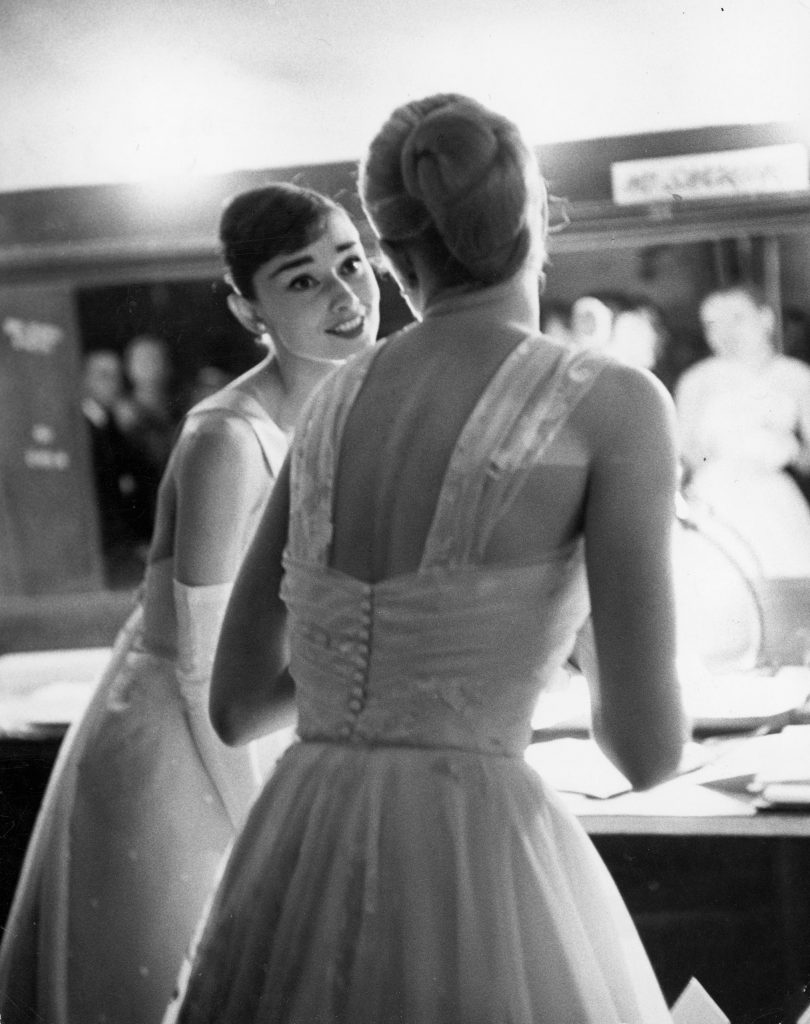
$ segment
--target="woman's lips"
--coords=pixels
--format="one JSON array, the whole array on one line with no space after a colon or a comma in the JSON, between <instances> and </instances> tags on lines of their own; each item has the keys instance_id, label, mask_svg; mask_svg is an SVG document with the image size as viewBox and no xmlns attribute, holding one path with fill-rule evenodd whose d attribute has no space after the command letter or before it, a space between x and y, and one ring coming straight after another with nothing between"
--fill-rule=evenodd
<instances>
[{"instance_id":1,"label":"woman's lips","mask_svg":"<svg viewBox=\"0 0 810 1024\"><path fill-rule=\"evenodd\" d=\"M343 339L355 339L361 335L365 328L366 318L361 314L359 314L331 328L327 329L327 332Z\"/></svg>"}]
</instances>

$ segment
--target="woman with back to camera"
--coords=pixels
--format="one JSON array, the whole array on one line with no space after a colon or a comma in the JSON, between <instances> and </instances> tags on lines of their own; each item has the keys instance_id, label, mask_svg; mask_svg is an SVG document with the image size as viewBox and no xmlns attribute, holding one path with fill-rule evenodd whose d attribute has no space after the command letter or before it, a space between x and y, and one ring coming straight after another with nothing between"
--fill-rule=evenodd
<instances>
[{"instance_id":1,"label":"woman with back to camera","mask_svg":"<svg viewBox=\"0 0 810 1024\"><path fill-rule=\"evenodd\" d=\"M349 362L304 410L288 461L235 584L217 655L212 686L212 720L227 743L244 743L273 725L294 679L299 738L280 759L234 847L168 1021L227 1024L438 1024L655 1024L671 1018L621 897L581 826L523 757L539 690L567 657L591 607L598 669L591 667L595 732L603 748L637 788L649 787L674 772L682 750L682 716L677 684L669 550L676 474L671 402L653 377L597 353L570 350L538 335L538 279L544 259L545 193L534 158L512 123L464 96L439 95L398 108L374 140L361 171L361 199L419 322Z\"/></svg>"},{"instance_id":2,"label":"woman with back to camera","mask_svg":"<svg viewBox=\"0 0 810 1024\"><path fill-rule=\"evenodd\" d=\"M0 1019L6 1024L34 1021L61 1024L148 1024L161 1020L194 927L213 886L218 867L260 786L254 749L230 750L214 733L207 713L210 670L222 616L237 568L280 469L302 402L340 361L374 342L378 323L378 288L355 227L342 208L317 192L278 183L237 196L224 211L219 229L233 294L228 299L232 311L248 330L272 342L272 353L250 371L188 412L163 480L141 605L120 635L109 666L84 717L67 736L38 818L0 953Z\"/></svg>"}]
</instances>

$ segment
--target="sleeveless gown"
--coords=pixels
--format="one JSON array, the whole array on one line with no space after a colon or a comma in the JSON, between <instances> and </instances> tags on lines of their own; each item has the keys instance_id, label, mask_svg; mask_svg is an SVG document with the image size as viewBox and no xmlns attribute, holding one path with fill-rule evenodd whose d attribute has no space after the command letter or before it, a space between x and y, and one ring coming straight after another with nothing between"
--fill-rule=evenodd
<instances>
[{"instance_id":1,"label":"sleeveless gown","mask_svg":"<svg viewBox=\"0 0 810 1024\"><path fill-rule=\"evenodd\" d=\"M171 996L183 955L215 881L222 857L234 836L234 827L198 753L187 722L185 702L177 678L178 637L171 558L148 566L141 601L117 638L110 661L81 720L68 731L52 773L29 845L0 950L0 1020L5 1024L152 1024L159 1021ZM285 456L288 441L255 400L236 390L226 390L198 404L186 417L191 424L203 416L237 416L249 422L258 440L268 474L268 492ZM219 629L220 618L208 600L203 612L217 621L195 624L195 629ZM193 616L196 589L187 588ZM175 451L183 451L182 433Z\"/></svg>"},{"instance_id":2,"label":"sleeveless gown","mask_svg":"<svg viewBox=\"0 0 810 1024\"><path fill-rule=\"evenodd\" d=\"M609 874L577 820L523 758L538 692L566 657L588 610L581 539L537 563L507 567L481 564L489 533L599 372L604 357L559 349L551 372L535 337L514 349L487 388L455 445L418 572L368 584L329 567L332 493L342 426L374 353L359 356L319 395L299 423L292 451L291 517L282 591L290 616L291 671L297 687L298 738L280 759L238 838L164 1024L626 1024L661 1024L672 1021L638 935Z\"/></svg>"}]
</instances>

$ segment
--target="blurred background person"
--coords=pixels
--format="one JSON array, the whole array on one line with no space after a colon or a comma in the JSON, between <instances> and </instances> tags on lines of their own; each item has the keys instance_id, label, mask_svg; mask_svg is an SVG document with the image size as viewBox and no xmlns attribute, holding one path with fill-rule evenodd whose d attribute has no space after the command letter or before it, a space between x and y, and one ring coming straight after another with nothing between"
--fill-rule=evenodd
<instances>
[{"instance_id":1,"label":"blurred background person","mask_svg":"<svg viewBox=\"0 0 810 1024\"><path fill-rule=\"evenodd\" d=\"M163 339L150 335L137 335L125 345L123 357L126 391L117 405L117 416L120 427L152 468L155 481L155 491L170 454L179 421L178 401L175 392L174 373L168 344Z\"/></svg>"},{"instance_id":2,"label":"blurred background person","mask_svg":"<svg viewBox=\"0 0 810 1024\"><path fill-rule=\"evenodd\" d=\"M233 375L223 368L213 364L205 364L197 369L186 391L185 403L187 408L191 408L205 398L215 393L225 386L233 379Z\"/></svg>"},{"instance_id":3,"label":"blurred background person","mask_svg":"<svg viewBox=\"0 0 810 1024\"><path fill-rule=\"evenodd\" d=\"M705 337L713 355L688 368L680 378L675 391L686 499L705 508L749 546L765 578L810 577L810 509L788 469L806 472L810 462L810 367L796 358L778 353L775 340L775 312L753 287L741 284L709 292L699 308Z\"/></svg>"},{"instance_id":4,"label":"blurred background person","mask_svg":"<svg viewBox=\"0 0 810 1024\"><path fill-rule=\"evenodd\" d=\"M674 343L673 333L668 317L657 303L645 296L628 296L621 300L615 312L611 333L606 350L624 363L648 370L657 376L670 392L674 392L675 382L684 369L678 363L678 345Z\"/></svg>"},{"instance_id":5,"label":"blurred background person","mask_svg":"<svg viewBox=\"0 0 810 1024\"><path fill-rule=\"evenodd\" d=\"M641 298L628 298L623 306L616 310L606 351L625 363L655 372L666 345L667 333L662 314L651 301Z\"/></svg>"},{"instance_id":6,"label":"blurred background person","mask_svg":"<svg viewBox=\"0 0 810 1024\"><path fill-rule=\"evenodd\" d=\"M113 350L95 350L84 356L81 390L81 407L89 434L92 465L99 519L106 585L112 588L137 584L144 570L147 550L153 524L153 498L150 466L121 430L117 422L116 411L123 394L123 368L120 356Z\"/></svg>"},{"instance_id":7,"label":"blurred background person","mask_svg":"<svg viewBox=\"0 0 810 1024\"><path fill-rule=\"evenodd\" d=\"M560 302L542 301L540 311L540 329L543 334L563 345L570 345L572 340L571 327L571 309L569 305Z\"/></svg>"},{"instance_id":8,"label":"blurred background person","mask_svg":"<svg viewBox=\"0 0 810 1024\"><path fill-rule=\"evenodd\" d=\"M609 345L615 317L623 305L623 297L613 293L594 291L576 298L571 307L570 318L570 339L577 348L603 350Z\"/></svg>"}]
</instances>

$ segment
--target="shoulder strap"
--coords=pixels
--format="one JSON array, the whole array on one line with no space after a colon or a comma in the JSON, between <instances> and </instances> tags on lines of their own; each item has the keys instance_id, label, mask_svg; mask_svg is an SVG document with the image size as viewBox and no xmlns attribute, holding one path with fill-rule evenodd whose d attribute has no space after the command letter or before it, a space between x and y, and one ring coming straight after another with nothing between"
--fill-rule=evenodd
<instances>
[{"instance_id":1,"label":"shoulder strap","mask_svg":"<svg viewBox=\"0 0 810 1024\"><path fill-rule=\"evenodd\" d=\"M331 374L310 397L299 418L294 441L291 448L290 487L291 495L287 555L323 565L327 564L332 538L332 498L338 446L346 418L379 345L362 352Z\"/></svg>"},{"instance_id":2,"label":"shoulder strap","mask_svg":"<svg viewBox=\"0 0 810 1024\"><path fill-rule=\"evenodd\" d=\"M439 565L456 566L480 560L492 530L517 496L531 468L539 463L578 402L587 393L604 364L604 358L584 351L573 351L533 335L519 344L499 369L461 433L449 465L423 555L422 568Z\"/></svg>"}]
</instances>

